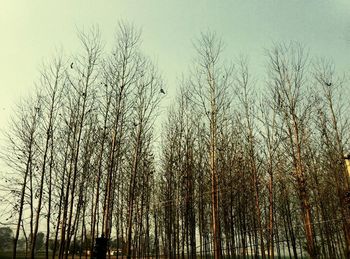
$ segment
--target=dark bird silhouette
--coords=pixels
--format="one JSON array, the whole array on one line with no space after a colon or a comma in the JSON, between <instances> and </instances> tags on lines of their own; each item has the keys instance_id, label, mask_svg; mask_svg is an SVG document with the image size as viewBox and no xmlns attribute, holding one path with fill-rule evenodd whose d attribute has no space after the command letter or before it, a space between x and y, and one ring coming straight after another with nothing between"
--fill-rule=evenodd
<instances>
[{"instance_id":1,"label":"dark bird silhouette","mask_svg":"<svg viewBox=\"0 0 350 259\"><path fill-rule=\"evenodd\" d=\"M165 94L165 92L161 87L160 92L160 93Z\"/></svg>"},{"instance_id":2,"label":"dark bird silhouette","mask_svg":"<svg viewBox=\"0 0 350 259\"><path fill-rule=\"evenodd\" d=\"M73 69L73 61L70 65L70 68Z\"/></svg>"},{"instance_id":3,"label":"dark bird silhouette","mask_svg":"<svg viewBox=\"0 0 350 259\"><path fill-rule=\"evenodd\" d=\"M333 84L331 82L327 82L325 83L327 86L331 86Z\"/></svg>"}]
</instances>

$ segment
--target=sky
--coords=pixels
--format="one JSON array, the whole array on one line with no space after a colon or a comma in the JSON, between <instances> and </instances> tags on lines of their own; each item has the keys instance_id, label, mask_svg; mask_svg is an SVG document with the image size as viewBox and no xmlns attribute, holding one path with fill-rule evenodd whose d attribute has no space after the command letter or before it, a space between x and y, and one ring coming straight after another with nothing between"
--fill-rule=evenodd
<instances>
[{"instance_id":1,"label":"sky","mask_svg":"<svg viewBox=\"0 0 350 259\"><path fill-rule=\"evenodd\" d=\"M0 130L5 131L16 104L19 100L32 92L39 77L39 71L43 63L51 58L61 49L67 57L79 50L79 42L77 36L77 30L88 29L95 24L99 26L106 49L111 48L117 23L122 20L130 22L142 29L142 47L146 55L150 56L157 64L165 80L168 95L163 105L167 106L175 95L179 78L187 71L195 55L193 43L202 31L214 31L222 38L225 45L225 58L232 61L241 54L247 55L253 72L262 73L266 64L264 50L272 46L274 42L299 41L309 49L313 55L325 57L333 60L340 72L347 72L350 68L350 0L310 0L306 1L286 0L222 0L218 1L208 0L103 0L96 1L86 0L62 0L58 1L48 0L0 0Z\"/></svg>"}]
</instances>

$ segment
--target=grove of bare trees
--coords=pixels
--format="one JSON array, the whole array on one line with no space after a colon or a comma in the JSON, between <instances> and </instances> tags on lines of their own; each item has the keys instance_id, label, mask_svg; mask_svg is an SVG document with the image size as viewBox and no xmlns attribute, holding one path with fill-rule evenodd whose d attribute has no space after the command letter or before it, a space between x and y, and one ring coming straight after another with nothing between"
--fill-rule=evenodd
<instances>
[{"instance_id":1,"label":"grove of bare trees","mask_svg":"<svg viewBox=\"0 0 350 259\"><path fill-rule=\"evenodd\" d=\"M81 43L81 51L69 57L60 54L42 68L34 93L19 103L8 130L5 134L6 140L1 156L8 166L2 185L8 194L2 199L10 207L7 220L13 229L12 258L36 258L41 253L46 258L89 258L99 236L107 240L107 257L143 258L147 257L186 258L350 258L350 212L349 177L344 156L349 147L349 94L346 90L348 83L347 76L338 74L331 61L311 56L307 48L298 43L276 44L265 52L265 77L260 79L251 69L247 58L230 59L226 56L223 41L214 33L202 33L194 45L195 57L179 83L177 95L167 112L160 113L160 104L167 91L157 66L141 49L141 32L128 23L119 23L112 51L105 50L98 28L77 34ZM157 126L162 118L162 126Z\"/></svg>"}]
</instances>

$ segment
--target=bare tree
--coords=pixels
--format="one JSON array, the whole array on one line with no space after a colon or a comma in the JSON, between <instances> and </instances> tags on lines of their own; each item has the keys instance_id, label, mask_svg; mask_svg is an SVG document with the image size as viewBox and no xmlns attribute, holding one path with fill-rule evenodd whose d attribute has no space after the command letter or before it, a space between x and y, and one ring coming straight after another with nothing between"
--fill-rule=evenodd
<instances>
[{"instance_id":1,"label":"bare tree","mask_svg":"<svg viewBox=\"0 0 350 259\"><path fill-rule=\"evenodd\" d=\"M342 87L346 85L344 78L337 76L334 67L325 61L319 61L310 69L308 56L303 47L296 43L276 45L267 52L268 62L267 84L254 81L245 60L241 59L232 66L224 60L223 44L215 33L204 33L195 44L196 57L189 70L179 83L179 92L173 106L169 109L162 131L161 150L158 145L155 123L162 98L166 93L162 78L153 62L141 52L141 33L131 24L119 23L112 51L104 55L98 29L79 34L83 52L66 61L60 56L42 70L38 88L32 98L20 103L7 136L8 144L1 154L11 169L2 188L10 195L0 198L10 204L9 221L16 226L13 257L18 257L22 233L26 241L25 250L33 259L43 236L42 228L46 228L45 255L49 258L52 241L52 258L74 258L78 252L81 259L85 250L92 250L98 237L105 238L108 258L113 248L122 249L128 258L149 256L153 252L156 259L161 256L191 258L212 256L216 258L229 257L283 257L304 258L305 249L311 258L326 257L348 257L350 249L350 230L348 201L349 179L343 159L344 152L349 144L348 104ZM260 102L259 89L264 93ZM160 165L156 160L160 152Z\"/></svg>"},{"instance_id":2,"label":"bare tree","mask_svg":"<svg viewBox=\"0 0 350 259\"><path fill-rule=\"evenodd\" d=\"M134 94L133 110L132 115L135 125L135 130L133 134L132 161L131 174L129 186L128 209L128 236L127 241L128 249L127 253L129 259L131 255L131 247L132 225L136 184L137 174L140 169L140 163L139 165L144 148L146 137L152 129L157 109L162 96L160 90L163 89L163 83L156 69L149 61L145 61L143 69L139 79L136 83Z\"/></svg>"},{"instance_id":3,"label":"bare tree","mask_svg":"<svg viewBox=\"0 0 350 259\"><path fill-rule=\"evenodd\" d=\"M293 176L295 180L299 197L304 228L307 244L307 251L312 258L317 258L317 253L314 241L314 234L312 226L312 215L307 184L307 176L305 168L305 142L308 141L308 122L312 113L313 102L307 91L308 83L306 73L308 58L301 45L291 43L291 45L278 45L268 52L269 59L270 87L274 100L277 104L277 112L285 128L285 133L289 140L289 146L288 151L291 156L293 167Z\"/></svg>"},{"instance_id":4,"label":"bare tree","mask_svg":"<svg viewBox=\"0 0 350 259\"><path fill-rule=\"evenodd\" d=\"M194 105L206 118L205 122L209 129L209 148L208 152L210 164L209 165L211 176L211 207L212 223L211 228L214 247L214 258L220 258L222 253L221 242L221 238L219 214L219 188L217 151L218 139L218 130L224 119L223 109L229 106L231 101L229 97L230 85L232 82L232 68L225 65L221 59L223 48L221 40L213 33L203 34L195 46L198 56L190 80L190 86L191 88L189 97Z\"/></svg>"},{"instance_id":5,"label":"bare tree","mask_svg":"<svg viewBox=\"0 0 350 259\"><path fill-rule=\"evenodd\" d=\"M236 79L237 95L241 103L243 112L243 117L244 119L242 127L246 130L247 148L247 153L249 162L249 166L252 173L252 186L254 186L254 192L256 219L257 220L260 243L261 254L262 258L265 258L265 250L263 230L262 215L260 201L261 186L259 177L258 166L258 159L256 147L255 122L254 116L256 108L253 105L253 96L257 96L252 91L251 86L252 82L251 76L248 70L247 61L242 59L239 63L239 69L238 74Z\"/></svg>"},{"instance_id":6,"label":"bare tree","mask_svg":"<svg viewBox=\"0 0 350 259\"><path fill-rule=\"evenodd\" d=\"M85 52L80 58L76 58L75 62L70 66L73 71L71 74L68 74L69 86L72 90L71 108L74 118L71 125L68 126L73 132L71 141L72 147L69 169L68 179L65 195L63 218L62 217L63 223L61 230L60 258L62 258L65 251L67 257L71 239L72 237L72 224L75 192L77 185L77 179L79 168L79 163L81 145L80 144L84 135L84 127L87 116L93 107L92 103L94 92L94 87L96 86L98 77L99 76L97 68L99 59L101 52L101 48L100 37L98 29L92 29L91 34L80 33L80 39Z\"/></svg>"},{"instance_id":7,"label":"bare tree","mask_svg":"<svg viewBox=\"0 0 350 259\"><path fill-rule=\"evenodd\" d=\"M345 149L344 151L345 142L349 137L346 133L346 129L349 127L348 118L342 115L348 113L348 105L343 101L346 94L343 85L343 79L336 77L334 65L325 60L319 60L314 67L314 76L318 84L320 91L319 117L321 122L322 132L322 136L326 138L328 143L332 148L335 155L334 160L334 166L336 166L336 171L334 174L334 178L341 211L341 216L343 220L343 228L346 246L346 257L350 256L350 213L348 204L345 197L349 191L349 178L344 159ZM325 108L322 108L323 104Z\"/></svg>"},{"instance_id":8,"label":"bare tree","mask_svg":"<svg viewBox=\"0 0 350 259\"><path fill-rule=\"evenodd\" d=\"M18 106L18 111L17 116L12 123L12 129L8 132L7 136L9 144L7 152L3 154L3 155L9 166L19 173L22 178L20 183L19 200L18 204L15 204L16 211L18 214L18 218L16 226L13 249L13 253L12 257L16 259L17 247L20 231L23 226L23 215L25 208L25 201L27 189L33 190L32 189L28 182L33 170L34 164L35 156L38 151L35 142L37 141L39 133L39 126L41 122L41 99L38 95L34 100L28 100L28 102L24 102ZM16 193L16 192L11 184L10 190L11 192ZM10 180L6 180L7 183Z\"/></svg>"},{"instance_id":9,"label":"bare tree","mask_svg":"<svg viewBox=\"0 0 350 259\"><path fill-rule=\"evenodd\" d=\"M63 85L64 69L61 58L59 58L54 61L52 66L50 66L42 73L41 84L43 89L46 89L47 96L42 97L46 102L46 107L43 105L41 112L43 119L43 131L45 132L43 149L41 165L41 170L38 199L38 204L36 209L35 226L34 225L33 239L31 245L31 258L34 258L36 247L36 240L40 222L40 216L43 200L44 182L47 172L47 163L50 163L49 174L50 174L48 194L51 195L51 182L52 164L53 162L49 156L52 145L55 119L59 103L62 85ZM51 201L51 196L49 197L49 208L47 216L47 229L46 239L48 245L49 234L50 230L49 227L50 223ZM48 258L48 246L46 246L46 258Z\"/></svg>"}]
</instances>

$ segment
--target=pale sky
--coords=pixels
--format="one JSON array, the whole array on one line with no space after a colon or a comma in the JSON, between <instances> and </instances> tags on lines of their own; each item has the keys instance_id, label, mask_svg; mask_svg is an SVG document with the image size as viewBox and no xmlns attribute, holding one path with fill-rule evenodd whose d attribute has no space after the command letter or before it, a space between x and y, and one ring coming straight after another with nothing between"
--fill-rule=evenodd
<instances>
[{"instance_id":1,"label":"pale sky","mask_svg":"<svg viewBox=\"0 0 350 259\"><path fill-rule=\"evenodd\" d=\"M168 99L175 95L178 77L185 73L194 55L193 40L203 31L211 30L216 32L222 37L226 47L226 58L230 60L241 54L248 55L252 68L252 72L264 71L264 48L271 47L273 42L288 42L292 40L300 41L310 49L312 54L333 59L340 71L350 71L350 0L309 0L305 1L281 0L217 0L117 0L113 1L65 0L56 1L50 0L0 0L0 129L6 130L11 111L20 98L33 91L35 82L39 77L38 71L43 61L52 57L56 50L62 48L67 56L75 53L79 46L76 34L77 29L89 28L93 25L99 25L107 49L113 42L113 35L118 21L125 20L142 28L143 50L156 61L167 84Z\"/></svg>"}]
</instances>

